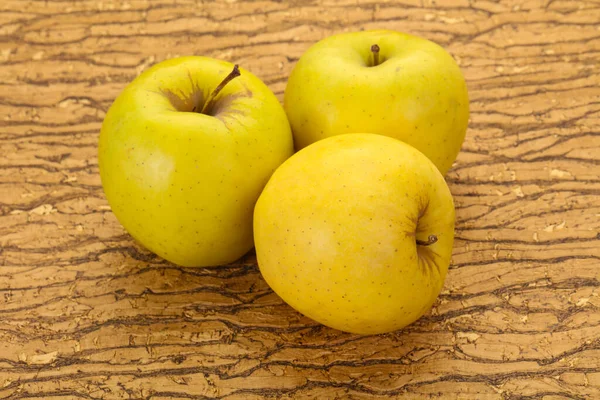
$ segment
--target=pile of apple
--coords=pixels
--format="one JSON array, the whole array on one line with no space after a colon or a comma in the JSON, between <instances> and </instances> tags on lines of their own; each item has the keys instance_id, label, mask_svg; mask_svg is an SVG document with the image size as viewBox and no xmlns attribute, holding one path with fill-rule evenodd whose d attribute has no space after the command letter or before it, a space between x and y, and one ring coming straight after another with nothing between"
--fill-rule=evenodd
<instances>
[{"instance_id":1,"label":"pile of apple","mask_svg":"<svg viewBox=\"0 0 600 400\"><path fill-rule=\"evenodd\" d=\"M103 187L114 214L130 234L146 248L169 261L184 266L209 266L233 262L255 246L260 271L273 290L296 310L325 325L349 332L369 334L393 331L414 322L431 307L443 285L452 252L455 216L452 197L443 177L453 163L464 139L469 115L467 89L459 67L443 48L425 39L393 31L378 30L335 35L316 43L300 58L287 83L283 108L268 87L251 73L229 63L205 57L182 57L155 64L130 83L113 103L104 120L99 141L99 163Z\"/></svg>"}]
</instances>

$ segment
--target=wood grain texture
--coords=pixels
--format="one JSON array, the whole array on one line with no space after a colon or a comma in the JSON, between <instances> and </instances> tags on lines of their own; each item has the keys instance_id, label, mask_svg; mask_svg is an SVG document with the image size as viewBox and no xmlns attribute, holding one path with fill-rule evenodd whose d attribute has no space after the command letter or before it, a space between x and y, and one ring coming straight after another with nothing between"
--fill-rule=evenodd
<instances>
[{"instance_id":1,"label":"wood grain texture","mask_svg":"<svg viewBox=\"0 0 600 400\"><path fill-rule=\"evenodd\" d=\"M372 399L600 399L600 4L597 0L431 1L427 0L203 1L1 1L0 8L0 399L186 399L333 398ZM335 32L383 27L421 35L444 45L458 60L468 81L472 113L467 138L457 162L447 177L457 205L457 239L446 287L432 311L408 329L387 335L363 337L326 329L296 313L273 294L261 278L252 254L229 266L199 269L175 267L136 246L111 213L100 186L96 153L99 128L108 107L123 87L147 66L177 55L207 55L237 62L261 77L282 100L286 79L302 52L316 41Z\"/></svg>"}]
</instances>

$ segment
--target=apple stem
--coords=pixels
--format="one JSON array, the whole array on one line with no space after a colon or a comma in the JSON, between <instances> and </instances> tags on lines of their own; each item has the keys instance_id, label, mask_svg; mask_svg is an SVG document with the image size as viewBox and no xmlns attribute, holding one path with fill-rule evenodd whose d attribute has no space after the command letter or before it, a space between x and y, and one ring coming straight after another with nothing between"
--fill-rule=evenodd
<instances>
[{"instance_id":1,"label":"apple stem","mask_svg":"<svg viewBox=\"0 0 600 400\"><path fill-rule=\"evenodd\" d=\"M379 54L380 48L377 44L373 44L371 47L371 51L373 54L373 66L375 66L379 65Z\"/></svg>"},{"instance_id":2,"label":"apple stem","mask_svg":"<svg viewBox=\"0 0 600 400\"><path fill-rule=\"evenodd\" d=\"M233 69L223 80L210 94L201 111L202 114L206 114L207 111L210 110L213 105L215 99L222 89L232 80L237 77L241 75L239 70L239 66L236 64Z\"/></svg>"},{"instance_id":3,"label":"apple stem","mask_svg":"<svg viewBox=\"0 0 600 400\"><path fill-rule=\"evenodd\" d=\"M426 246L432 245L438 241L438 239L436 235L429 235L428 240L427 242L416 240L417 245Z\"/></svg>"}]
</instances>

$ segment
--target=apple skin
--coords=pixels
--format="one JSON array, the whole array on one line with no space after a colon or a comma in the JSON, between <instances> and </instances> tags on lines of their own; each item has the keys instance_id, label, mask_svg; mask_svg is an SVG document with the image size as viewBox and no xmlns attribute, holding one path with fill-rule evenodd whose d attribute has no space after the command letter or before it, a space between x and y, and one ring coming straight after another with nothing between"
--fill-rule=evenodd
<instances>
[{"instance_id":1,"label":"apple skin","mask_svg":"<svg viewBox=\"0 0 600 400\"><path fill-rule=\"evenodd\" d=\"M469 116L469 102L466 84L459 67L452 57L439 45L422 38L390 30L377 30L334 35L317 42L303 54L292 71L285 90L284 106L292 128L296 149L301 149L314 142L336 134L367 132L381 134L399 139L422 151L444 175L455 161L465 137ZM370 47L376 43L380 49L380 64L372 67L373 57Z\"/></svg>"},{"instance_id":2,"label":"apple skin","mask_svg":"<svg viewBox=\"0 0 600 400\"><path fill-rule=\"evenodd\" d=\"M112 210L125 229L146 248L169 261L182 266L204 266L225 264L237 260L253 247L252 214L255 203L273 171L293 153L293 141L288 121L281 105L275 96L263 82L246 70L240 69L241 75L229 82L217 96L213 107L204 114L199 113L207 97L233 69L233 64L206 57L191 56L172 59L158 63L144 72L127 86L113 103L104 119L99 140L99 165L102 184Z\"/></svg>"},{"instance_id":3,"label":"apple skin","mask_svg":"<svg viewBox=\"0 0 600 400\"><path fill-rule=\"evenodd\" d=\"M301 150L281 165L270 179L256 205L254 216L255 245L259 268L265 280L282 299L302 314L332 328L359 334L377 334L397 330L415 321L431 308L443 285L452 254L455 214L452 196L440 172L423 154L403 142L377 134L347 134L324 139ZM437 236L438 241L427 246L417 245L416 240L427 241L430 235Z\"/></svg>"}]
</instances>

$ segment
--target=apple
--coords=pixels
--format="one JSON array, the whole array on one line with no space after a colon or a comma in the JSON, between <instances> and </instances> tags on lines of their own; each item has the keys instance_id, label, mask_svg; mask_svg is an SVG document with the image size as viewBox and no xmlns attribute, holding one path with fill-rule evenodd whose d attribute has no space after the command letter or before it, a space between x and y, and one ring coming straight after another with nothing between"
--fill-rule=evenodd
<instances>
[{"instance_id":1,"label":"apple","mask_svg":"<svg viewBox=\"0 0 600 400\"><path fill-rule=\"evenodd\" d=\"M256 205L254 215L254 238L259 268L265 280L280 297L299 312L327 326L344 331L362 334L377 334L397 330L413 322L429 310L442 288L450 261L453 246L455 213L451 193L441 174L429 159L412 147L398 140L377 134L348 134L335 136L319 141L303 149L284 162L271 177Z\"/></svg>"},{"instance_id":2,"label":"apple","mask_svg":"<svg viewBox=\"0 0 600 400\"><path fill-rule=\"evenodd\" d=\"M249 72L227 62L205 57L190 56L166 60L151 67L130 83L115 100L104 119L99 140L99 166L102 185L113 212L128 232L146 248L167 260L183 266L201 266L218 265L234 261L253 247L252 216L255 203L273 171L293 153L293 140L285 112L275 96L262 81Z\"/></svg>"},{"instance_id":3,"label":"apple","mask_svg":"<svg viewBox=\"0 0 600 400\"><path fill-rule=\"evenodd\" d=\"M313 45L301 57L291 73L284 93L284 106L292 128L296 149L301 149L314 142L338 134L365 132L376 133L400 139L421 151L445 174L453 164L459 152L465 136L469 115L469 102L466 84L460 69L452 57L440 46L426 39L390 30L374 30L333 35Z\"/></svg>"}]
</instances>

